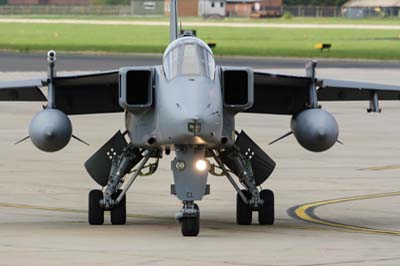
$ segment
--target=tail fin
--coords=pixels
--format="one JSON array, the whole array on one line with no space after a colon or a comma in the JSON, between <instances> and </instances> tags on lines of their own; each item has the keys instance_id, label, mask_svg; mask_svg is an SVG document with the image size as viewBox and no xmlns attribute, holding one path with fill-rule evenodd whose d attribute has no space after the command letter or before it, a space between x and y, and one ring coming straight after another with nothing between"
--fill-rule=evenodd
<instances>
[{"instance_id":1,"label":"tail fin","mask_svg":"<svg viewBox=\"0 0 400 266\"><path fill-rule=\"evenodd\" d=\"M171 42L178 38L178 10L177 1L179 0L170 0L170 42Z\"/></svg>"}]
</instances>

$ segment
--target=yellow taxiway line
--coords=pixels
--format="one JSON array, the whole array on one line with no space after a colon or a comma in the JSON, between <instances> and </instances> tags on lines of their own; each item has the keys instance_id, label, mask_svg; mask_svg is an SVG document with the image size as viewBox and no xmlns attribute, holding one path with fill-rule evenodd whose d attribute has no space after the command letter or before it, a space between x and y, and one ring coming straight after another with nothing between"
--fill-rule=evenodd
<instances>
[{"instance_id":1,"label":"yellow taxiway line","mask_svg":"<svg viewBox=\"0 0 400 266\"><path fill-rule=\"evenodd\" d=\"M298 206L292 208L288 210L289 215L295 218L305 221L317 224L324 225L337 228L346 229L346 231L356 232L360 233L379 234L391 235L400 236L400 231L379 229L369 228L360 226L338 223L331 221L325 220L318 217L314 212L316 208L326 205L331 204L341 203L351 201L370 199L377 198L395 196L399 196L400 192L391 192L387 193L368 195L351 197L329 200L320 201L312 203L305 204Z\"/></svg>"},{"instance_id":2,"label":"yellow taxiway line","mask_svg":"<svg viewBox=\"0 0 400 266\"><path fill-rule=\"evenodd\" d=\"M374 167L362 168L358 170L364 171L362 170L378 171L389 170L400 169L400 165L388 165L384 166L380 166Z\"/></svg>"}]
</instances>

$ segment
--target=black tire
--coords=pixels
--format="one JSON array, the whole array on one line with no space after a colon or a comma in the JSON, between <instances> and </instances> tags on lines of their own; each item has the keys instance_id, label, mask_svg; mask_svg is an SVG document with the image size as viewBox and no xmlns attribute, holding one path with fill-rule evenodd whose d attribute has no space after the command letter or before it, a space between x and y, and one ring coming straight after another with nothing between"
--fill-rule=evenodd
<instances>
[{"instance_id":1,"label":"black tire","mask_svg":"<svg viewBox=\"0 0 400 266\"><path fill-rule=\"evenodd\" d=\"M100 202L103 198L103 194L101 190L91 190L89 193L88 220L89 224L94 225L102 225L104 222L104 209L100 206Z\"/></svg>"},{"instance_id":2,"label":"black tire","mask_svg":"<svg viewBox=\"0 0 400 266\"><path fill-rule=\"evenodd\" d=\"M126 224L126 195L124 195L119 204L111 209L111 223L114 225L122 225ZM117 199L117 198L122 191L123 190L118 190L112 197L113 199Z\"/></svg>"},{"instance_id":3,"label":"black tire","mask_svg":"<svg viewBox=\"0 0 400 266\"><path fill-rule=\"evenodd\" d=\"M238 192L237 196L236 203L236 221L238 225L250 225L252 222L252 210L242 199ZM247 199L250 199L251 197L250 193L246 190L242 190L243 194L245 195Z\"/></svg>"},{"instance_id":4,"label":"black tire","mask_svg":"<svg viewBox=\"0 0 400 266\"><path fill-rule=\"evenodd\" d=\"M181 229L182 235L186 237L187 236L191 237L198 236L200 229L200 213L197 213L199 214L195 217L184 217L181 221ZM199 210L199 208L196 203L195 205L195 209Z\"/></svg>"},{"instance_id":5,"label":"black tire","mask_svg":"<svg viewBox=\"0 0 400 266\"><path fill-rule=\"evenodd\" d=\"M274 208L274 193L270 190L263 190L260 192L260 196L264 201L264 205L260 209L258 213L259 220L259 224L264 225L270 225L274 224L274 215L275 217Z\"/></svg>"}]
</instances>

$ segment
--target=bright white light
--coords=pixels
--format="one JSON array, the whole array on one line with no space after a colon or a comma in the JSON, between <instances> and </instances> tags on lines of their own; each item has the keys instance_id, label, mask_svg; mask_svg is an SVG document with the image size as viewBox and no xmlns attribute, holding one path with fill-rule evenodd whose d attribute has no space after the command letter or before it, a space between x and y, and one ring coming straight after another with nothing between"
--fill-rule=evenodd
<instances>
[{"instance_id":1,"label":"bright white light","mask_svg":"<svg viewBox=\"0 0 400 266\"><path fill-rule=\"evenodd\" d=\"M178 161L176 164L176 169L181 170L179 171L183 171L185 168L185 162L183 161Z\"/></svg>"},{"instance_id":2,"label":"bright white light","mask_svg":"<svg viewBox=\"0 0 400 266\"><path fill-rule=\"evenodd\" d=\"M196 162L196 166L197 170L202 171L206 170L207 166L207 162L204 160L199 160Z\"/></svg>"}]
</instances>

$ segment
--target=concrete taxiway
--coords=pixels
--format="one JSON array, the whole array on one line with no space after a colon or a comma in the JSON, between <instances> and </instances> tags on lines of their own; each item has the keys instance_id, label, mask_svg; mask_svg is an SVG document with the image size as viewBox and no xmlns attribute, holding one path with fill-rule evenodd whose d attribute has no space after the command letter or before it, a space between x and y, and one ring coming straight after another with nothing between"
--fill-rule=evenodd
<instances>
[{"instance_id":1,"label":"concrete taxiway","mask_svg":"<svg viewBox=\"0 0 400 266\"><path fill-rule=\"evenodd\" d=\"M15 141L26 136L28 124L34 113L41 109L41 103L0 103L0 265L283 265L375 265L400 265L400 145L400 102L381 102L382 114L366 114L367 102L350 102L346 103L322 103L324 108L334 114L340 126L340 139L345 145L337 145L325 153L317 154L304 151L292 137L270 146L265 143L289 131L290 117L283 116L240 114L237 123L238 129L243 129L277 161L277 169L264 186L274 190L276 197L276 224L272 226L239 226L235 224L235 192L225 178L210 176L211 194L199 203L201 210L201 232L198 238L183 238L180 233L180 225L174 221L174 213L181 207L179 201L168 193L173 178L169 168L173 155L165 156L156 175L139 178L127 195L128 221L125 226L111 226L107 217L105 226L88 226L87 221L87 195L89 190L97 187L83 168L83 162L116 131L124 127L122 114L72 116L74 134L92 144L88 147L72 140L66 150L53 154L46 154L35 149L29 141L14 146ZM336 68L321 68L319 75L335 78L366 80L400 85L399 68ZM27 78L45 74L45 72L1 72L0 81L22 77ZM303 69L293 67L275 70L303 74Z\"/></svg>"}]
</instances>

